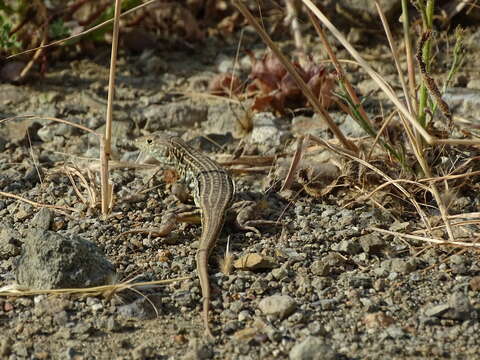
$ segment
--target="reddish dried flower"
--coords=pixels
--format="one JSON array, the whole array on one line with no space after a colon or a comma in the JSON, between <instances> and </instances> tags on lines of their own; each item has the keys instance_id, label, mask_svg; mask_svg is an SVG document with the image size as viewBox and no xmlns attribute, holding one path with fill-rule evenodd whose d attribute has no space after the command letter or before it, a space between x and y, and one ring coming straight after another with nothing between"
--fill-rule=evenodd
<instances>
[{"instance_id":1,"label":"reddish dried flower","mask_svg":"<svg viewBox=\"0 0 480 360\"><path fill-rule=\"evenodd\" d=\"M254 97L252 109L258 111L264 111L270 108L280 113L285 113L288 108L292 109L307 106L308 102L298 85L279 60L274 54L270 53L265 54L261 59L255 58L252 52L247 52L252 61L252 68L249 77L251 81L247 88L248 95ZM297 61L292 63L298 73L307 84L313 93L320 101L324 107L328 108L332 103L331 92L335 83L333 76L326 71L324 67L310 61L302 67ZM210 88L214 87L213 80Z\"/></svg>"},{"instance_id":2,"label":"reddish dried flower","mask_svg":"<svg viewBox=\"0 0 480 360\"><path fill-rule=\"evenodd\" d=\"M230 94L238 94L241 89L241 82L239 78L231 74L223 73L215 76L211 81L209 87L209 92L214 95L223 96L230 96Z\"/></svg>"}]
</instances>

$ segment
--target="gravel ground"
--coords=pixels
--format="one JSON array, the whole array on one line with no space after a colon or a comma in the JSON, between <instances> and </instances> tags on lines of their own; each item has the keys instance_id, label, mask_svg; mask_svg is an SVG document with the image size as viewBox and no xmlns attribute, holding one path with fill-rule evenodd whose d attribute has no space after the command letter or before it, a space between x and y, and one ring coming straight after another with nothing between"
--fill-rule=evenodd
<instances>
[{"instance_id":1,"label":"gravel ground","mask_svg":"<svg viewBox=\"0 0 480 360\"><path fill-rule=\"evenodd\" d=\"M98 145L95 138L69 126L43 120L22 120L5 122L0 129L0 190L58 208L43 208L8 197L0 197L0 286L7 286L16 281L23 286L42 289L90 286L133 280L144 281L189 277L166 285L92 296L70 295L0 296L0 357L7 359L293 359L403 359L407 358L472 359L480 353L480 263L475 252L402 239L392 235L374 231L372 227L409 234L422 227L414 210L379 209L360 197L359 183L341 182L329 192L316 197L295 190L278 193L278 185L288 168L290 158L279 158L275 170L234 175L239 199L256 205L248 213L258 219L279 221L277 225L259 225L260 234L238 230L233 220L227 223L211 260L213 342L205 341L201 320L201 292L195 269L195 255L201 226L182 223L163 239L143 233L120 234L131 229L154 227L161 223L167 210L178 208L171 172L157 173L155 167L139 168L132 166L139 153L125 142L143 133L167 129L176 131L207 154L222 161L239 147L239 131L235 116L243 107L200 97L206 80L235 55L235 46L223 46L221 56L217 54L219 43L211 42L194 57L184 52L121 55L117 91L114 158L130 165L117 167L112 171L116 204L108 219L101 219L98 208L90 206L86 183L99 198L98 185L94 180ZM108 54L107 50L95 58L59 63L42 79L20 86L0 84L1 117L30 114L61 118L101 130L105 106ZM293 134L310 132L328 138L328 131L306 115L288 119L260 113L243 150L246 155L271 155L294 152ZM317 164L322 158L331 165L319 169L336 173L340 159L322 150L304 159L305 164ZM479 198L475 192L459 195L455 204L465 212L478 212ZM479 92L468 70L479 66L473 56L455 81L469 84L464 91ZM362 136L359 128L338 111L331 114L349 136ZM220 271L228 241L234 261L229 273ZM389 59L374 62L388 78L394 71ZM351 73L352 80L368 89L371 85L361 73ZM374 115L382 98L372 96L367 108ZM363 50L373 56L384 50L384 45ZM85 201L80 199L67 173L71 175ZM217 147L199 135L212 134ZM177 93L191 91L198 94L188 98ZM427 209L429 218L438 218L438 213ZM32 144L30 148L24 134L27 128ZM158 72L143 72L144 65Z\"/></svg>"}]
</instances>

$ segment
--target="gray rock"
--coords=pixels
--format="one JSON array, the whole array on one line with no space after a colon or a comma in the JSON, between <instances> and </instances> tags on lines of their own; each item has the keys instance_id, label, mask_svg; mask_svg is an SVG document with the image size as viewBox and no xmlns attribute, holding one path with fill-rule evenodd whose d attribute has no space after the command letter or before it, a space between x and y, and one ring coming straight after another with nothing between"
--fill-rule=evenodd
<instances>
[{"instance_id":1,"label":"gray rock","mask_svg":"<svg viewBox=\"0 0 480 360\"><path fill-rule=\"evenodd\" d=\"M28 204L20 204L16 210L16 211L14 214L14 216L15 220L20 221L22 221L31 215L33 211L33 207Z\"/></svg>"},{"instance_id":2,"label":"gray rock","mask_svg":"<svg viewBox=\"0 0 480 360\"><path fill-rule=\"evenodd\" d=\"M7 140L0 136L0 152L3 152L5 149L8 142Z\"/></svg>"},{"instance_id":3,"label":"gray rock","mask_svg":"<svg viewBox=\"0 0 480 360\"><path fill-rule=\"evenodd\" d=\"M322 261L326 263L332 267L336 266L340 266L344 264L345 263L345 259L338 253L334 252L331 252L322 258Z\"/></svg>"},{"instance_id":4,"label":"gray rock","mask_svg":"<svg viewBox=\"0 0 480 360\"><path fill-rule=\"evenodd\" d=\"M53 220L54 214L50 209L46 208L41 208L34 216L31 222L31 226L36 228L40 230L49 230Z\"/></svg>"},{"instance_id":5,"label":"gray rock","mask_svg":"<svg viewBox=\"0 0 480 360\"><path fill-rule=\"evenodd\" d=\"M352 117L348 116L346 116L344 121L339 127L343 134L347 136L358 138L356 137L362 137L366 135L366 133L363 129Z\"/></svg>"},{"instance_id":6,"label":"gray rock","mask_svg":"<svg viewBox=\"0 0 480 360\"><path fill-rule=\"evenodd\" d=\"M465 263L465 257L464 257L460 255L452 255L449 259L449 261L451 264L462 265Z\"/></svg>"},{"instance_id":7,"label":"gray rock","mask_svg":"<svg viewBox=\"0 0 480 360\"><path fill-rule=\"evenodd\" d=\"M25 95L25 91L22 87L9 84L0 84L0 104L4 105L7 103L14 104L28 100L28 99Z\"/></svg>"},{"instance_id":8,"label":"gray rock","mask_svg":"<svg viewBox=\"0 0 480 360\"><path fill-rule=\"evenodd\" d=\"M136 300L129 304L123 305L118 308L118 313L122 315L123 317L128 318L149 319L153 319L157 315L158 309L161 304L161 298L155 295L149 295L148 299L143 297Z\"/></svg>"},{"instance_id":9,"label":"gray rock","mask_svg":"<svg viewBox=\"0 0 480 360\"><path fill-rule=\"evenodd\" d=\"M25 173L24 180L34 185L39 183L44 176L44 173L41 167L31 166Z\"/></svg>"},{"instance_id":10,"label":"gray rock","mask_svg":"<svg viewBox=\"0 0 480 360\"><path fill-rule=\"evenodd\" d=\"M168 65L163 58L155 55L154 53L154 49L145 49L142 53L138 61L138 64L143 67L142 71L146 74L157 74L164 73L168 70Z\"/></svg>"},{"instance_id":11,"label":"gray rock","mask_svg":"<svg viewBox=\"0 0 480 360\"><path fill-rule=\"evenodd\" d=\"M258 295L259 295L263 294L268 288L268 281L265 279L256 279L252 284L249 290Z\"/></svg>"},{"instance_id":12,"label":"gray rock","mask_svg":"<svg viewBox=\"0 0 480 360\"><path fill-rule=\"evenodd\" d=\"M203 132L207 133L224 134L231 133L235 138L242 137L246 132L242 128L238 119L244 117L245 117L245 109L241 106L242 105L224 102L217 103L209 104L207 120L202 126Z\"/></svg>"},{"instance_id":13,"label":"gray rock","mask_svg":"<svg viewBox=\"0 0 480 360\"><path fill-rule=\"evenodd\" d=\"M429 317L439 317L449 310L450 306L447 304L440 304L427 308L424 312L424 314Z\"/></svg>"},{"instance_id":14,"label":"gray rock","mask_svg":"<svg viewBox=\"0 0 480 360\"><path fill-rule=\"evenodd\" d=\"M315 275L321 276L325 276L329 275L331 269L331 265L326 261L322 260L317 260L312 263L310 267L310 271Z\"/></svg>"},{"instance_id":15,"label":"gray rock","mask_svg":"<svg viewBox=\"0 0 480 360\"><path fill-rule=\"evenodd\" d=\"M9 356L10 355L13 343L13 341L12 339L8 337L3 337L5 338L0 339L0 356L5 357Z\"/></svg>"},{"instance_id":16,"label":"gray rock","mask_svg":"<svg viewBox=\"0 0 480 360\"><path fill-rule=\"evenodd\" d=\"M190 127L196 124L199 124L207 120L208 110L207 106L202 103L197 103L187 100L189 101L176 102L168 104L156 105L151 105L145 108L143 112L143 117L148 120L145 128L151 131L170 129L174 127L181 127L183 126Z\"/></svg>"},{"instance_id":17,"label":"gray rock","mask_svg":"<svg viewBox=\"0 0 480 360\"><path fill-rule=\"evenodd\" d=\"M72 360L76 358L81 354L74 349L75 348L68 346L63 352L64 356L62 357L67 360L73 359Z\"/></svg>"},{"instance_id":18,"label":"gray rock","mask_svg":"<svg viewBox=\"0 0 480 360\"><path fill-rule=\"evenodd\" d=\"M203 343L198 339L193 338L189 341L187 353L181 358L184 360L204 360L213 358L214 354L212 347L209 344Z\"/></svg>"},{"instance_id":19,"label":"gray rock","mask_svg":"<svg viewBox=\"0 0 480 360\"><path fill-rule=\"evenodd\" d=\"M360 245L365 253L372 254L376 254L380 252L381 250L385 248L386 244L384 240L382 238L375 234L371 233L363 236L359 238Z\"/></svg>"},{"instance_id":20,"label":"gray rock","mask_svg":"<svg viewBox=\"0 0 480 360\"><path fill-rule=\"evenodd\" d=\"M187 142L189 145L197 149L207 152L215 152L219 150L223 146L227 144L231 144L233 142L233 138L231 134L227 133L228 134L208 134L196 137Z\"/></svg>"},{"instance_id":21,"label":"gray rock","mask_svg":"<svg viewBox=\"0 0 480 360\"><path fill-rule=\"evenodd\" d=\"M394 339L399 338L401 338L405 336L405 333L401 327L394 325L392 325L385 329L387 335L392 338Z\"/></svg>"},{"instance_id":22,"label":"gray rock","mask_svg":"<svg viewBox=\"0 0 480 360\"><path fill-rule=\"evenodd\" d=\"M473 309L469 299L465 294L460 292L456 292L451 295L448 299L448 304L450 308L442 317L457 320L461 320L461 321L469 319L471 316Z\"/></svg>"},{"instance_id":23,"label":"gray rock","mask_svg":"<svg viewBox=\"0 0 480 360\"><path fill-rule=\"evenodd\" d=\"M320 119L315 115L312 117L308 117L302 115L292 118L292 124L291 131L296 135L307 135L309 134L321 137L324 132L328 130L328 126Z\"/></svg>"},{"instance_id":24,"label":"gray rock","mask_svg":"<svg viewBox=\"0 0 480 360\"><path fill-rule=\"evenodd\" d=\"M399 232L404 231L409 229L410 225L410 223L408 222L400 222L396 221L388 227L390 231Z\"/></svg>"},{"instance_id":25,"label":"gray rock","mask_svg":"<svg viewBox=\"0 0 480 360\"><path fill-rule=\"evenodd\" d=\"M141 360L151 358L153 357L155 353L154 349L151 345L150 343L146 342L139 345L132 350L132 358L135 360Z\"/></svg>"},{"instance_id":26,"label":"gray rock","mask_svg":"<svg viewBox=\"0 0 480 360\"><path fill-rule=\"evenodd\" d=\"M381 263L381 268L387 271L400 274L407 274L412 272L416 270L420 262L420 260L416 258L409 258L405 259L397 258L385 260Z\"/></svg>"},{"instance_id":27,"label":"gray rock","mask_svg":"<svg viewBox=\"0 0 480 360\"><path fill-rule=\"evenodd\" d=\"M308 328L310 335L315 336L323 336L327 335L327 333L323 325L318 321L313 321L308 324Z\"/></svg>"},{"instance_id":28,"label":"gray rock","mask_svg":"<svg viewBox=\"0 0 480 360\"><path fill-rule=\"evenodd\" d=\"M65 124L56 122L52 122L52 123L44 125L43 127L38 130L37 134L40 139L44 142L48 142L52 141L55 137L60 136L67 138L73 133L74 129L72 126Z\"/></svg>"},{"instance_id":29,"label":"gray rock","mask_svg":"<svg viewBox=\"0 0 480 360\"><path fill-rule=\"evenodd\" d=\"M278 146L286 141L285 140L289 137L289 133L280 129L279 125L275 116L271 113L264 112L266 113L256 113L253 117L253 129L250 135L250 143L256 144L264 146L268 149Z\"/></svg>"},{"instance_id":30,"label":"gray rock","mask_svg":"<svg viewBox=\"0 0 480 360\"><path fill-rule=\"evenodd\" d=\"M111 282L115 275L114 267L104 256L95 244L74 235L68 238L52 231L32 230L27 233L24 244L23 251L16 270L16 277L19 284L35 289L41 289L87 287L107 284Z\"/></svg>"},{"instance_id":31,"label":"gray rock","mask_svg":"<svg viewBox=\"0 0 480 360\"><path fill-rule=\"evenodd\" d=\"M273 277L277 280L281 280L282 279L288 277L288 271L286 267L287 266L281 266L281 267L273 269L272 269L271 273Z\"/></svg>"},{"instance_id":32,"label":"gray rock","mask_svg":"<svg viewBox=\"0 0 480 360\"><path fill-rule=\"evenodd\" d=\"M351 255L353 255L357 254L361 251L361 247L357 240L353 239L354 240L342 240L336 247L332 246L332 249L341 252Z\"/></svg>"},{"instance_id":33,"label":"gray rock","mask_svg":"<svg viewBox=\"0 0 480 360\"><path fill-rule=\"evenodd\" d=\"M291 350L289 354L289 360L328 360L337 358L337 353L327 341L321 338L310 336L301 342L296 344Z\"/></svg>"},{"instance_id":34,"label":"gray rock","mask_svg":"<svg viewBox=\"0 0 480 360\"><path fill-rule=\"evenodd\" d=\"M111 332L116 332L121 330L122 328L121 324L112 316L110 316L106 322L106 329Z\"/></svg>"},{"instance_id":35,"label":"gray rock","mask_svg":"<svg viewBox=\"0 0 480 360\"><path fill-rule=\"evenodd\" d=\"M467 88L471 89L475 89L480 90L480 79L474 78L469 81L467 85Z\"/></svg>"},{"instance_id":36,"label":"gray rock","mask_svg":"<svg viewBox=\"0 0 480 360\"><path fill-rule=\"evenodd\" d=\"M338 301L335 299L321 299L323 300L319 300L317 303L321 310L327 311L331 311L335 309L337 305Z\"/></svg>"},{"instance_id":37,"label":"gray rock","mask_svg":"<svg viewBox=\"0 0 480 360\"><path fill-rule=\"evenodd\" d=\"M12 352L16 354L18 359L18 357L23 358L27 358L29 354L29 350L27 347L26 343L18 341L14 343L12 347Z\"/></svg>"},{"instance_id":38,"label":"gray rock","mask_svg":"<svg viewBox=\"0 0 480 360\"><path fill-rule=\"evenodd\" d=\"M297 305L294 299L287 295L275 295L262 299L259 304L259 307L263 314L277 316L283 319L293 313L296 309Z\"/></svg>"},{"instance_id":39,"label":"gray rock","mask_svg":"<svg viewBox=\"0 0 480 360\"><path fill-rule=\"evenodd\" d=\"M17 83L20 82L20 75L26 65L26 63L22 61L16 61L15 60L7 62L0 67L0 80L7 82Z\"/></svg>"},{"instance_id":40,"label":"gray rock","mask_svg":"<svg viewBox=\"0 0 480 360\"><path fill-rule=\"evenodd\" d=\"M11 257L19 255L21 252L21 246L22 244L20 240L21 239L21 235L7 224L0 221L0 260L5 260Z\"/></svg>"},{"instance_id":41,"label":"gray rock","mask_svg":"<svg viewBox=\"0 0 480 360\"><path fill-rule=\"evenodd\" d=\"M368 276L361 274L357 275L348 275L347 279L348 283L348 286L352 288L362 288L366 289L372 287L372 278Z\"/></svg>"},{"instance_id":42,"label":"gray rock","mask_svg":"<svg viewBox=\"0 0 480 360\"><path fill-rule=\"evenodd\" d=\"M416 270L418 262L413 258L405 259L400 259L396 258L391 260L391 271L403 274L407 274L411 272Z\"/></svg>"},{"instance_id":43,"label":"gray rock","mask_svg":"<svg viewBox=\"0 0 480 360\"><path fill-rule=\"evenodd\" d=\"M339 0L334 2L337 11L340 15L344 15L345 19L352 23L352 25L357 26L362 23L380 27L381 25L375 5L374 1L356 0ZM388 19L398 22L398 19L394 19L400 8L400 2L395 0L379 0L379 4Z\"/></svg>"},{"instance_id":44,"label":"gray rock","mask_svg":"<svg viewBox=\"0 0 480 360\"><path fill-rule=\"evenodd\" d=\"M56 324L60 326L65 326L69 319L68 315L66 311L61 311L55 314L54 313L53 319Z\"/></svg>"},{"instance_id":45,"label":"gray rock","mask_svg":"<svg viewBox=\"0 0 480 360\"><path fill-rule=\"evenodd\" d=\"M443 97L449 106L453 114L467 119L471 121L478 126L480 117L480 89L453 88L449 88L446 92Z\"/></svg>"},{"instance_id":46,"label":"gray rock","mask_svg":"<svg viewBox=\"0 0 480 360\"><path fill-rule=\"evenodd\" d=\"M221 54L216 60L216 65L218 73L224 74L226 73L231 74L233 69L235 69L235 75L239 76L238 75L239 69L239 64L235 64L233 59L232 57Z\"/></svg>"},{"instance_id":47,"label":"gray rock","mask_svg":"<svg viewBox=\"0 0 480 360\"><path fill-rule=\"evenodd\" d=\"M357 84L357 88L360 93L364 96L370 96L375 95L375 93L379 91L379 87L375 81L369 78L368 79L361 81ZM364 32L358 32L359 35L360 33L360 38L366 39L365 34ZM354 43L362 43L361 39L360 40L352 41ZM350 31L349 35L350 37L350 35L354 29L352 28Z\"/></svg>"}]
</instances>

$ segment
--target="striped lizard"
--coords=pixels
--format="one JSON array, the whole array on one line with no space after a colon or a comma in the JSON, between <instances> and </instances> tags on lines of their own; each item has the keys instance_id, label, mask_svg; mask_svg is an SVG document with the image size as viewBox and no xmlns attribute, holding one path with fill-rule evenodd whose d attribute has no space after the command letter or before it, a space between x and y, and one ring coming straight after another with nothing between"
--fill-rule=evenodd
<instances>
[{"instance_id":1,"label":"striped lizard","mask_svg":"<svg viewBox=\"0 0 480 360\"><path fill-rule=\"evenodd\" d=\"M196 255L197 271L203 298L203 311L202 315L206 334L213 337L210 327L208 315L210 307L210 287L208 275L208 258L219 236L224 224L226 212L232 204L235 192L235 184L225 169L216 162L188 145L178 137L163 134L159 135L142 137L135 140L135 145L143 152L158 160L163 164L174 168L189 182L193 185L193 196L195 204L200 209L202 230L199 247Z\"/></svg>"}]
</instances>

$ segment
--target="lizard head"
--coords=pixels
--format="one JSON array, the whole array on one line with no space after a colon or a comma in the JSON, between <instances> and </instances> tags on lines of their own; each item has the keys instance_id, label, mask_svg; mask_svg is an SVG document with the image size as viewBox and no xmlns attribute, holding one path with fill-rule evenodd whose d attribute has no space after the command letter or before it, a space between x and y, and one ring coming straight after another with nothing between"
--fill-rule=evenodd
<instances>
[{"instance_id":1,"label":"lizard head","mask_svg":"<svg viewBox=\"0 0 480 360\"><path fill-rule=\"evenodd\" d=\"M134 140L133 145L137 147L142 153L149 155L154 158L158 160L162 163L170 163L172 159L171 158L171 144L174 137L169 135L163 134L157 135L152 135L140 137Z\"/></svg>"}]
</instances>

